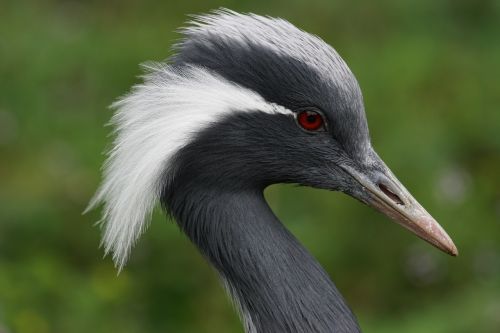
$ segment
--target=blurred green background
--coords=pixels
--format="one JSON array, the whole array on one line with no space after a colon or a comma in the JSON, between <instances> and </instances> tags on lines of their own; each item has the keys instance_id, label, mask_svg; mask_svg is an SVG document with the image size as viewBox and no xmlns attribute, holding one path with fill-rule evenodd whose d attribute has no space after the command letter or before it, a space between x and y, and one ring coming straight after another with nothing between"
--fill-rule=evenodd
<instances>
[{"instance_id":1,"label":"blurred green background","mask_svg":"<svg viewBox=\"0 0 500 333\"><path fill-rule=\"evenodd\" d=\"M317 34L339 51L356 75L362 87L374 146L402 181L447 230L461 251L458 259L444 255L369 208L342 194L290 186L272 186L265 193L274 211L325 267L356 313L365 332L500 332L500 1L435 0L389 1L270 0L244 1L0 1L0 332L38 333L61 332L219 332L242 332L239 321L213 271L176 227L157 211L150 228L135 248L130 262L120 276L99 247L100 231L93 223L99 219L99 210L82 217L82 213L99 182L104 149L109 142L107 123L112 112L106 107L138 80L140 62L167 58L170 46L179 36L173 32L187 20L186 14L204 12L222 6L236 10L283 17L305 30Z\"/></svg>"}]
</instances>

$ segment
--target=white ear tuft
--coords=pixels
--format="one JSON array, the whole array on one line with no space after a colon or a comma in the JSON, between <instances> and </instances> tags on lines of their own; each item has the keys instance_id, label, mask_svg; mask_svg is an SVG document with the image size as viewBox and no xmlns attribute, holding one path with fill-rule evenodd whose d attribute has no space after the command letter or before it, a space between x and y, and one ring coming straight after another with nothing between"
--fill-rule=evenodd
<instances>
[{"instance_id":1,"label":"white ear tuft","mask_svg":"<svg viewBox=\"0 0 500 333\"><path fill-rule=\"evenodd\" d=\"M223 115L234 111L257 110L265 112L284 112L275 106L266 102L256 93L236 85L202 68L191 66L175 69L171 66L159 64L144 65L150 72L144 76L144 83L135 86L129 94L112 105L116 111L111 121L116 136L103 168L103 182L88 207L87 211L102 203L104 207L102 222L104 226L103 244L107 253L112 252L115 263L121 269L126 262L132 246L146 228L163 186L162 182L172 169L172 158L176 152L192 140L196 133L218 120Z\"/></svg>"}]
</instances>

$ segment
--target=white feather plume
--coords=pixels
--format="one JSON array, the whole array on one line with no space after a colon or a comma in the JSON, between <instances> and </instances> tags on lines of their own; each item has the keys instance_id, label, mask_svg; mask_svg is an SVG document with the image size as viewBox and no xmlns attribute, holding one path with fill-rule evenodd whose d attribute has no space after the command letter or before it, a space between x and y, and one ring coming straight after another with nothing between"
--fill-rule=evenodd
<instances>
[{"instance_id":1,"label":"white feather plume","mask_svg":"<svg viewBox=\"0 0 500 333\"><path fill-rule=\"evenodd\" d=\"M86 212L99 204L105 205L101 221L104 225L103 243L106 254L111 252L116 265L121 269L125 264L133 245L147 226L161 191L162 179L171 167L171 159L177 151L190 142L196 133L213 123L229 112L243 112L247 110L259 110L263 112L287 112L287 110L268 103L258 94L234 84L204 69L192 66L185 67L181 70L160 64L150 64L145 66L149 73L144 76L144 83L136 85L130 93L112 105L116 111L111 121L115 134L115 139L103 168L103 179L99 189L91 201Z\"/></svg>"}]
</instances>

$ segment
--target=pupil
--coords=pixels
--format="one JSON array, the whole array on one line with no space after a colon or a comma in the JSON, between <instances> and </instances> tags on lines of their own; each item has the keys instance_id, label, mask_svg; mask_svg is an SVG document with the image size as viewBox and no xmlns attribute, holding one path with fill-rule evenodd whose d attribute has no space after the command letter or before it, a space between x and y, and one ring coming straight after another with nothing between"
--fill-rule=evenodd
<instances>
[{"instance_id":1,"label":"pupil","mask_svg":"<svg viewBox=\"0 0 500 333\"><path fill-rule=\"evenodd\" d=\"M308 115L307 118L306 117L308 123L312 123L316 122L316 115L312 114L314 115Z\"/></svg>"}]
</instances>

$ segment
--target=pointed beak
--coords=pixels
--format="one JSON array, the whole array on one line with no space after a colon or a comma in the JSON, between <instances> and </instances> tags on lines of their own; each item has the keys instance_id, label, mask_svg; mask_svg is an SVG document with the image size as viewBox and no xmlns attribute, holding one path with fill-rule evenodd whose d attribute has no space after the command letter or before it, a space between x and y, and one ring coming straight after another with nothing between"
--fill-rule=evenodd
<instances>
[{"instance_id":1,"label":"pointed beak","mask_svg":"<svg viewBox=\"0 0 500 333\"><path fill-rule=\"evenodd\" d=\"M458 250L449 236L433 217L425 210L399 181L384 163L384 172L377 171L368 175L360 172L349 166L341 167L349 174L365 189L369 196L369 200L364 200L367 204L381 212L422 239L428 242L443 251L453 256L458 256Z\"/></svg>"}]
</instances>

